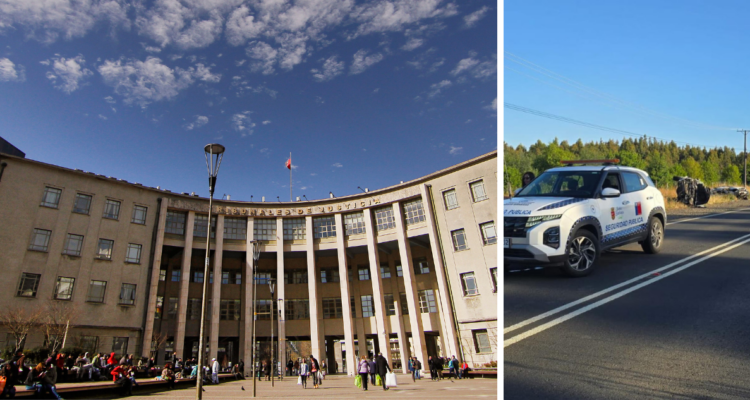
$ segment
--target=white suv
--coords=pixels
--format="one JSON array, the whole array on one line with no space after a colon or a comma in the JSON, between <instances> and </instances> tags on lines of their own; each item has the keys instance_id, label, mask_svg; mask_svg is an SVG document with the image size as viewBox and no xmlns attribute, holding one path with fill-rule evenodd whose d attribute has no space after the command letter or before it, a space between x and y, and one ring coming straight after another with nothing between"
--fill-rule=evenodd
<instances>
[{"instance_id":1,"label":"white suv","mask_svg":"<svg viewBox=\"0 0 750 400\"><path fill-rule=\"evenodd\" d=\"M504 201L504 260L506 268L515 263L562 265L563 271L572 276L586 276L592 271L600 254L604 250L634 242L640 243L646 253L655 254L661 250L667 217L663 197L646 172L638 169L613 165L597 166L570 166L549 169L518 192L515 197Z\"/></svg>"}]
</instances>

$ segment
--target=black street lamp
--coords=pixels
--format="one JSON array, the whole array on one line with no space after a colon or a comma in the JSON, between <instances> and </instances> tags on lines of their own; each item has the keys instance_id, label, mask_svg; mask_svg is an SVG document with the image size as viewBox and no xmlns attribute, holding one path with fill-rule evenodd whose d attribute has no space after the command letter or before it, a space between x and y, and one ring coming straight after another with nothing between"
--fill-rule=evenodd
<instances>
[{"instance_id":1,"label":"black street lamp","mask_svg":"<svg viewBox=\"0 0 750 400\"><path fill-rule=\"evenodd\" d=\"M257 378L256 369L256 351L255 347L256 343L256 331L257 311L256 307L257 287L257 280L255 276L257 273L257 263L260 253L260 241L254 240L251 243L253 254L253 305L252 303L253 318L251 356L253 379L253 397L256 397L256 376Z\"/></svg>"},{"instance_id":2,"label":"black street lamp","mask_svg":"<svg viewBox=\"0 0 750 400\"><path fill-rule=\"evenodd\" d=\"M271 340L270 344L271 352L271 377L272 387L274 387L274 373L276 368L275 364L274 341L274 332L273 328L274 326L274 312L273 305L274 301L273 300L275 284L274 283L274 279L269 279L269 286L271 297L271 308L270 313L271 321Z\"/></svg>"},{"instance_id":3,"label":"black street lamp","mask_svg":"<svg viewBox=\"0 0 750 400\"><path fill-rule=\"evenodd\" d=\"M212 202L217 176L225 149L225 147L219 144L207 144L204 148L209 178L209 190L210 194L208 220L206 247L206 252L203 283L203 291L199 345L199 361L198 359L199 371L196 386L198 400L202 400L202 394L204 355L204 343L205 321L207 298L207 289L209 273L210 251L211 225L211 220Z\"/></svg>"}]
</instances>

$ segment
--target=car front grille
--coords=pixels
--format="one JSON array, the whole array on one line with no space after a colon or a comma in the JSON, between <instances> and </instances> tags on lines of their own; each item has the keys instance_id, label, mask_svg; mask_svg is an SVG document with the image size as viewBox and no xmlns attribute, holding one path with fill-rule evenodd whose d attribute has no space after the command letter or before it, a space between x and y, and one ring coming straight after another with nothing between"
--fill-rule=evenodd
<instances>
[{"instance_id":1,"label":"car front grille","mask_svg":"<svg viewBox=\"0 0 750 400\"><path fill-rule=\"evenodd\" d=\"M509 237L526 238L526 224L529 217L504 217L504 237Z\"/></svg>"}]
</instances>

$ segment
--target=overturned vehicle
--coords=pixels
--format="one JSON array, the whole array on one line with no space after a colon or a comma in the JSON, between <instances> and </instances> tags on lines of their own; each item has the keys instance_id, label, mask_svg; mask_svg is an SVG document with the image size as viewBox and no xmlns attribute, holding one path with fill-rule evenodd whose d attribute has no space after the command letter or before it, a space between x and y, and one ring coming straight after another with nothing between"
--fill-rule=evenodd
<instances>
[{"instance_id":1,"label":"overturned vehicle","mask_svg":"<svg viewBox=\"0 0 750 400\"><path fill-rule=\"evenodd\" d=\"M698 206L705 205L709 201L711 194L711 190L704 185L700 180L687 177L678 177L676 176L672 179L677 182L676 193L677 191L677 200L689 206Z\"/></svg>"}]
</instances>

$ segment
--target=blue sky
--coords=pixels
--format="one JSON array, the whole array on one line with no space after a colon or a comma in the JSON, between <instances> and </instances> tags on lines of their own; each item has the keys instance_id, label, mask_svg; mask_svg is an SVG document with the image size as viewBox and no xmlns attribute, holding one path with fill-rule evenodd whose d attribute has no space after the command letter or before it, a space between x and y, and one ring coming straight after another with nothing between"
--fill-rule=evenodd
<instances>
[{"instance_id":1,"label":"blue sky","mask_svg":"<svg viewBox=\"0 0 750 400\"><path fill-rule=\"evenodd\" d=\"M504 102L606 127L702 146L727 146L742 150L742 134L734 132L739 128L750 129L748 98L750 91L750 34L745 17L750 13L750 1L633 1L624 3L607 1L505 1ZM573 125L512 110L504 109L504 140L511 145L534 143L537 139L547 142L554 138L576 140L623 139L622 135Z\"/></svg>"},{"instance_id":2,"label":"blue sky","mask_svg":"<svg viewBox=\"0 0 750 400\"><path fill-rule=\"evenodd\" d=\"M36 160L89 171L180 192L193 192L207 196L207 175L202 147L214 141L227 147L216 190L217 199L226 193L239 200L289 200L289 174L284 165L291 151L294 165L294 195L313 199L359 193L357 186L379 189L419 177L497 149L497 5L494 1L398 0L357 1L351 0L220 0L86 1L3 0L0 4L0 135Z\"/></svg>"}]
</instances>

